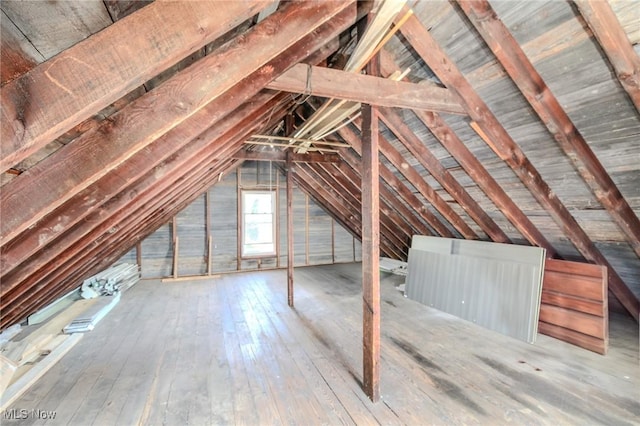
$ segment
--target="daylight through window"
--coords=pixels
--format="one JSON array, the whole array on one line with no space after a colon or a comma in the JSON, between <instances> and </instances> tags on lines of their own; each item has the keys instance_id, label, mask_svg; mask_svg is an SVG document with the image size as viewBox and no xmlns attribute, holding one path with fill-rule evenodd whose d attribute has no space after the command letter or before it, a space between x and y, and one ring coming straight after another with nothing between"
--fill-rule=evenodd
<instances>
[{"instance_id":1,"label":"daylight through window","mask_svg":"<svg viewBox=\"0 0 640 426\"><path fill-rule=\"evenodd\" d=\"M253 256L270 255L275 254L275 223L274 219L275 199L275 193L272 191L242 191L242 212L243 224L242 256Z\"/></svg>"}]
</instances>

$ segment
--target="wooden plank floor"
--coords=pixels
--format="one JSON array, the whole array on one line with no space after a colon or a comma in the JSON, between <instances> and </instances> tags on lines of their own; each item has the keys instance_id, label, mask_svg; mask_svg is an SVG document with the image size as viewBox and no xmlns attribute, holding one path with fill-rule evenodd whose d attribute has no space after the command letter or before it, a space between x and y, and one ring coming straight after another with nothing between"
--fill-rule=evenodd
<instances>
[{"instance_id":1,"label":"wooden plank floor","mask_svg":"<svg viewBox=\"0 0 640 426\"><path fill-rule=\"evenodd\" d=\"M394 287L405 279L382 274L382 402L372 405L361 390L361 303L359 263L296 269L296 309L287 308L285 271L274 271L229 275L207 281L164 283L146 280L129 290L115 309L15 404L11 409L56 411L56 417L46 424L93 425L324 424L553 424L638 424L640 417L640 377L637 323L618 316L611 319L611 352L606 358L539 334L537 345L530 345L481 328L404 298ZM22 425L45 423L31 416L18 422ZM2 419L0 423L10 425L19 421Z\"/></svg>"}]
</instances>

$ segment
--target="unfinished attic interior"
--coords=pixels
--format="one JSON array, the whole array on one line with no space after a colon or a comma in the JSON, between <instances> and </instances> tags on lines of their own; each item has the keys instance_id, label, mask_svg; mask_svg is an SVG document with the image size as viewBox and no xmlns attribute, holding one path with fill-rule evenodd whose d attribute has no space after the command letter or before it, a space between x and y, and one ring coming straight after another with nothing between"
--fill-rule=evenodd
<instances>
[{"instance_id":1,"label":"unfinished attic interior","mask_svg":"<svg viewBox=\"0 0 640 426\"><path fill-rule=\"evenodd\" d=\"M0 369L2 424L236 424L636 424L640 416L639 317L640 272L640 5L637 0L512 1L476 0L276 1L2 0L1 8Z\"/></svg>"}]
</instances>

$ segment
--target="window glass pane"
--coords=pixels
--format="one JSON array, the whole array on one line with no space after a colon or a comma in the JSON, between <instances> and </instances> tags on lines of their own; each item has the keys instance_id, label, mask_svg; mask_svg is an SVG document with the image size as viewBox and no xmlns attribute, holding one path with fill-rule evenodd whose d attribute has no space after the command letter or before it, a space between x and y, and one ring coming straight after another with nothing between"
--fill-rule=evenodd
<instances>
[{"instance_id":1,"label":"window glass pane","mask_svg":"<svg viewBox=\"0 0 640 426\"><path fill-rule=\"evenodd\" d=\"M275 254L275 247L274 240L275 236L273 208L274 206L274 191L242 191L243 230L242 255L247 256Z\"/></svg>"},{"instance_id":2,"label":"window glass pane","mask_svg":"<svg viewBox=\"0 0 640 426\"><path fill-rule=\"evenodd\" d=\"M272 193L256 193L244 192L244 202L243 204L245 213L272 213Z\"/></svg>"},{"instance_id":3,"label":"window glass pane","mask_svg":"<svg viewBox=\"0 0 640 426\"><path fill-rule=\"evenodd\" d=\"M271 222L265 223L259 223L249 222L248 219L245 223L245 244L266 243L272 243L273 237L273 228ZM250 217L251 215L247 215Z\"/></svg>"}]
</instances>

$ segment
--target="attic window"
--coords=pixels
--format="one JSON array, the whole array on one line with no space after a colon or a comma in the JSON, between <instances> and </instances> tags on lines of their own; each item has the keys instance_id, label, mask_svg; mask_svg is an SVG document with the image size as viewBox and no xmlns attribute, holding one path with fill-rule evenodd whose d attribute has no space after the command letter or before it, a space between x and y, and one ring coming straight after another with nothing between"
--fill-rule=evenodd
<instances>
[{"instance_id":1,"label":"attic window","mask_svg":"<svg viewBox=\"0 0 640 426\"><path fill-rule=\"evenodd\" d=\"M242 256L246 257L275 255L275 222L274 218L275 196L275 191L256 191L242 190Z\"/></svg>"}]
</instances>

